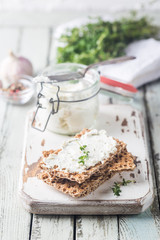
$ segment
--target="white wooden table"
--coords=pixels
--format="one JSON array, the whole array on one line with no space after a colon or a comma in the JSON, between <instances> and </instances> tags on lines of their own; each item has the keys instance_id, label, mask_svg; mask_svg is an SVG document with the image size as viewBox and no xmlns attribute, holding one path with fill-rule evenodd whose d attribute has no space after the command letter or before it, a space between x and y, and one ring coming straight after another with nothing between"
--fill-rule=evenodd
<instances>
[{"instance_id":1,"label":"white wooden table","mask_svg":"<svg viewBox=\"0 0 160 240\"><path fill-rule=\"evenodd\" d=\"M160 215L159 208L160 188L160 149L159 145L160 139L160 81L157 81L140 89L139 98L139 105L143 108L146 113L149 131L150 153L153 160L153 170L155 193L156 197L152 207L140 215L128 216L42 216L31 214L25 211L21 205L18 196L18 187L24 132L24 123L27 111L35 104L34 101L24 106L13 106L0 100L0 240L7 240L61 240L65 239L90 240L102 239L109 240L160 240ZM0 26L0 61L4 58L8 51L10 49L31 59L35 68L36 72L43 68L52 58L52 49L53 33L54 29L46 27L18 27ZM116 102L115 97L109 97L110 102Z\"/></svg>"}]
</instances>

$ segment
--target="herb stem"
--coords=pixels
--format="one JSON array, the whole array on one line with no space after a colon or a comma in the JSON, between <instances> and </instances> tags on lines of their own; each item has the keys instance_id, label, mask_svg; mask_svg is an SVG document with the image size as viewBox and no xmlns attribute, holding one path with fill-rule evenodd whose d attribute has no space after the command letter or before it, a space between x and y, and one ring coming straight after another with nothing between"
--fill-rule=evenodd
<instances>
[{"instance_id":1,"label":"herb stem","mask_svg":"<svg viewBox=\"0 0 160 240\"><path fill-rule=\"evenodd\" d=\"M126 186L130 183L135 183L135 180L125 180L124 177L122 182L114 182L114 184L112 188L111 188L115 196L120 196L121 191L122 192L120 188L122 186Z\"/></svg>"}]
</instances>

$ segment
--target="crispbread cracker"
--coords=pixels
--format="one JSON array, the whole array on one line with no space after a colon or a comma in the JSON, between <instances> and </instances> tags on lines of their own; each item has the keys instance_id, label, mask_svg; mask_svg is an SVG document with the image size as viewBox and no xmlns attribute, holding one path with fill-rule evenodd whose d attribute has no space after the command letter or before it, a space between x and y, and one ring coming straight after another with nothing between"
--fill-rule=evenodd
<instances>
[{"instance_id":1,"label":"crispbread cracker","mask_svg":"<svg viewBox=\"0 0 160 240\"><path fill-rule=\"evenodd\" d=\"M64 179L56 177L47 171L43 171L39 176L39 178L43 180L46 183L52 186L56 189L72 196L73 197L81 197L87 195L96 189L103 183L107 180L111 178L114 174L118 172L131 170L135 169L134 158L130 152L129 154L126 150L124 153L122 153L120 158L116 158L113 164L104 168L102 168L99 172L99 173L94 174L88 179L84 182L80 184L74 181L70 181L70 180L64 178Z\"/></svg>"},{"instance_id":2,"label":"crispbread cracker","mask_svg":"<svg viewBox=\"0 0 160 240\"><path fill-rule=\"evenodd\" d=\"M81 184L79 184L76 182L71 181L66 179L60 179L59 181L55 182L52 183L52 178L48 177L48 175L43 175L39 178L41 179L46 183L49 185L53 186L56 189L66 194L68 194L73 197L80 198L78 197L83 197L87 195L98 188L100 185L112 177L115 173L116 172L110 172L105 175L93 177L92 175L92 177Z\"/></svg>"},{"instance_id":3,"label":"crispbread cracker","mask_svg":"<svg viewBox=\"0 0 160 240\"><path fill-rule=\"evenodd\" d=\"M120 172L124 170L125 171L134 170L135 166L134 159L135 161L135 157L130 153L126 150L127 151L124 151L121 155L120 159L118 159L107 169L111 172Z\"/></svg>"},{"instance_id":4,"label":"crispbread cracker","mask_svg":"<svg viewBox=\"0 0 160 240\"><path fill-rule=\"evenodd\" d=\"M115 139L117 143L117 149L116 153L112 154L110 154L110 157L106 159L103 163L99 162L94 166L93 166L81 173L72 173L66 172L62 170L56 170L57 166L53 166L55 167L51 169L45 167L45 163L43 162L43 158L39 165L41 169L49 171L50 174L63 179L64 178L69 179L67 180L75 181L79 183L82 183L88 179L94 174L99 172L102 168L104 168L109 164L113 163L115 159L115 156L119 157L121 153L125 151L126 149L126 145L124 142L120 141L117 139ZM61 149L56 150L44 151L43 154L44 157L47 157L52 153L58 154L59 151L61 151ZM85 129L74 137L79 138L84 134L90 130L87 129Z\"/></svg>"}]
</instances>

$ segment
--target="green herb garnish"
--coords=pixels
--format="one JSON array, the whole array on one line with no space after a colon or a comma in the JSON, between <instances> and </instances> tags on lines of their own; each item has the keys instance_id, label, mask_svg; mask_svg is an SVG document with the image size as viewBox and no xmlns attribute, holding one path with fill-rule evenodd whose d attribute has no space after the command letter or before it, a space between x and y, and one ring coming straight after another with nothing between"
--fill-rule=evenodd
<instances>
[{"instance_id":1,"label":"green herb garnish","mask_svg":"<svg viewBox=\"0 0 160 240\"><path fill-rule=\"evenodd\" d=\"M69 62L80 63L88 65L97 62L121 56L125 54L124 51L127 45L136 40L145 39L152 37L158 37L159 28L152 24L150 19L146 17L136 18L135 14L130 16L132 17L124 18L112 22L108 21L105 21L100 17L96 19L96 21L83 25L78 28L76 27L72 29L67 29L65 34L61 35L59 41L65 46L57 48L57 59L58 63Z\"/></svg>"},{"instance_id":2,"label":"green herb garnish","mask_svg":"<svg viewBox=\"0 0 160 240\"><path fill-rule=\"evenodd\" d=\"M128 184L133 182L134 183L136 182L133 180L125 180L124 177L122 182L114 182L114 184L112 188L111 188L115 196L120 196L121 189L119 188L122 186L127 186Z\"/></svg>"},{"instance_id":3,"label":"green herb garnish","mask_svg":"<svg viewBox=\"0 0 160 240\"><path fill-rule=\"evenodd\" d=\"M123 185L124 186L128 186L126 185L130 183L134 181L130 180L126 180L123 178L122 186Z\"/></svg>"},{"instance_id":4,"label":"green herb garnish","mask_svg":"<svg viewBox=\"0 0 160 240\"><path fill-rule=\"evenodd\" d=\"M120 184L115 182L114 183L112 190L114 194L114 195L119 196L120 196L121 189L120 188Z\"/></svg>"},{"instance_id":5,"label":"green herb garnish","mask_svg":"<svg viewBox=\"0 0 160 240\"><path fill-rule=\"evenodd\" d=\"M80 146L80 150L83 151L84 151L87 146L88 145L82 145L84 146Z\"/></svg>"},{"instance_id":6,"label":"green herb garnish","mask_svg":"<svg viewBox=\"0 0 160 240\"><path fill-rule=\"evenodd\" d=\"M84 160L81 160L77 163L82 163L84 166L85 161L84 163Z\"/></svg>"},{"instance_id":7,"label":"green herb garnish","mask_svg":"<svg viewBox=\"0 0 160 240\"><path fill-rule=\"evenodd\" d=\"M77 163L82 163L84 165L85 164L85 160L87 160L89 158L88 153L89 155L89 151L85 151L85 150L87 146L88 145L82 145L84 146L80 146L80 150L82 151L84 155L83 155L79 157L80 161Z\"/></svg>"}]
</instances>

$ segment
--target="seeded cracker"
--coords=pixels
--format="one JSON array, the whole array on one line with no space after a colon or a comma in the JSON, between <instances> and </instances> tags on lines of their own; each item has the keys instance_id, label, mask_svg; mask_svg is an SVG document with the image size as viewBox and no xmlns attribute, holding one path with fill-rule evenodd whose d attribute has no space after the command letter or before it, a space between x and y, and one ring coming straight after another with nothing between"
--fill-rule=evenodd
<instances>
[{"instance_id":1,"label":"seeded cracker","mask_svg":"<svg viewBox=\"0 0 160 240\"><path fill-rule=\"evenodd\" d=\"M113 164L109 165L104 168L101 168L101 169L98 173L94 174L88 179L84 182L80 184L74 181L70 181L70 180L64 178L64 179L56 177L50 173L46 171L43 171L39 176L39 178L43 180L46 183L52 186L56 189L73 197L82 197L89 194L90 193L95 190L103 183L109 179L115 174L118 172L133 170L135 168L134 159L134 158L131 153L128 153L127 150L122 153L120 159L116 156L114 160L115 160Z\"/></svg>"},{"instance_id":2,"label":"seeded cracker","mask_svg":"<svg viewBox=\"0 0 160 240\"><path fill-rule=\"evenodd\" d=\"M82 183L88 179L94 174L97 173L110 164L112 164L115 160L116 158L114 157L120 157L121 153L123 153L126 149L126 144L121 141L120 141L117 139L115 139L117 143L117 152L113 154L110 154L110 157L106 159L103 163L99 162L94 166L87 169L83 172L81 173L71 173L60 170L56 170L56 166L54 166L54 168L49 169L45 167L45 163L43 162L43 158L39 165L42 170L49 172L51 176L62 178L62 179L65 178L71 181L75 181L80 184L81 183ZM47 157L52 153L58 154L59 151L61 151L61 149L56 150L44 151L43 154L44 157ZM75 138L79 138L84 134L89 131L88 129L84 129L84 130L75 136Z\"/></svg>"}]
</instances>

